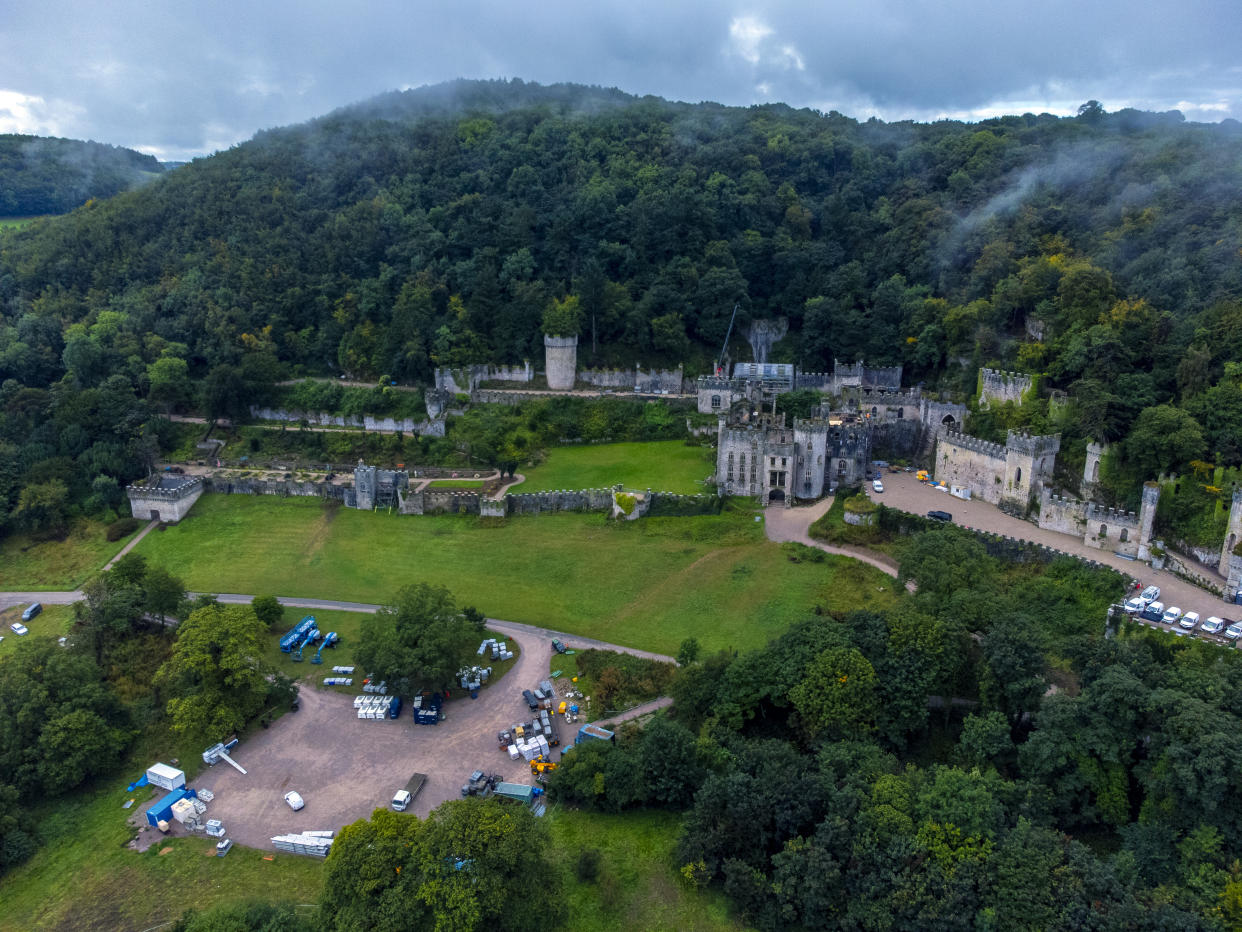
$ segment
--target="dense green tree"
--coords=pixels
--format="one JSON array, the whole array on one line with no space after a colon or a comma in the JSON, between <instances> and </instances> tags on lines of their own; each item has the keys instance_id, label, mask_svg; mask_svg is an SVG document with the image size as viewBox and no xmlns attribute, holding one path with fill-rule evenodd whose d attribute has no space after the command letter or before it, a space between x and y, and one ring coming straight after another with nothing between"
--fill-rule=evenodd
<instances>
[{"instance_id":1,"label":"dense green tree","mask_svg":"<svg viewBox=\"0 0 1242 932\"><path fill-rule=\"evenodd\" d=\"M400 695L411 696L423 689L438 690L452 683L456 671L473 656L475 646L470 638L482 632L481 620L468 618L460 611L448 590L423 583L401 589L392 603L384 607L363 626L355 652L356 661L375 678L388 682L390 690Z\"/></svg>"},{"instance_id":2,"label":"dense green tree","mask_svg":"<svg viewBox=\"0 0 1242 932\"><path fill-rule=\"evenodd\" d=\"M175 644L167 662L160 669L155 683L169 696L167 707L174 731L188 741L209 744L240 731L273 704L291 699L296 689L291 680L263 659L263 643L267 632L249 605L209 605L192 611L178 626Z\"/></svg>"}]
</instances>

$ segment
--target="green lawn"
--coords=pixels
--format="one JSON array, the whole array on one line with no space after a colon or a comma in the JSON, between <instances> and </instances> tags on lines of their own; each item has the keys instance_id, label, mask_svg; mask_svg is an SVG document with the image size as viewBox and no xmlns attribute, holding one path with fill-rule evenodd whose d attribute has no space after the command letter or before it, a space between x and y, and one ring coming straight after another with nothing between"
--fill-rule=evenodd
<instances>
[{"instance_id":1,"label":"green lawn","mask_svg":"<svg viewBox=\"0 0 1242 932\"><path fill-rule=\"evenodd\" d=\"M681 441L655 441L558 447L548 450L544 463L522 470L526 480L509 491L516 493L566 489L604 488L620 483L630 489L663 491L686 494L704 491L703 480L714 472L710 449L698 446L687 446Z\"/></svg>"},{"instance_id":2,"label":"green lawn","mask_svg":"<svg viewBox=\"0 0 1242 932\"><path fill-rule=\"evenodd\" d=\"M499 523L461 516L400 516L329 507L314 499L204 495L182 523L149 534L136 548L149 561L181 576L191 590L292 596L383 603L402 585L423 581L448 586L460 605L473 605L493 617L535 624L673 655L684 638L695 635L706 650L759 647L818 604L830 610L889 605L894 597L891 581L880 572L848 558L830 557L823 563L792 564L748 511L709 516L610 522L595 514L559 514L512 518Z\"/></svg>"},{"instance_id":3,"label":"green lawn","mask_svg":"<svg viewBox=\"0 0 1242 932\"><path fill-rule=\"evenodd\" d=\"M31 215L29 216L10 216L0 217L0 229L11 228L16 229L28 225L36 220L54 215Z\"/></svg>"},{"instance_id":4,"label":"green lawn","mask_svg":"<svg viewBox=\"0 0 1242 932\"><path fill-rule=\"evenodd\" d=\"M83 790L49 804L37 813L41 844L32 859L14 869L0 882L0 931L24 932L31 929L99 930L144 929L178 918L190 905L200 907L251 899L315 903L322 885L323 865L319 860L276 853L271 861L262 860L266 852L236 847L224 858L208 856L216 841L202 837L170 839L141 854L124 847L136 831L125 820L155 795L148 787L127 794L124 776L117 776L108 787ZM130 798L136 799L130 810L120 808ZM140 774L136 763L133 776Z\"/></svg>"},{"instance_id":5,"label":"green lawn","mask_svg":"<svg viewBox=\"0 0 1242 932\"><path fill-rule=\"evenodd\" d=\"M125 546L132 534L114 542L105 540L105 522L82 519L77 521L64 541L33 542L25 535L13 535L0 540L0 590L18 591L33 590L66 590L76 588L100 570L107 561Z\"/></svg>"},{"instance_id":6,"label":"green lawn","mask_svg":"<svg viewBox=\"0 0 1242 932\"><path fill-rule=\"evenodd\" d=\"M482 489L483 482L473 479L465 480L443 479L429 481L424 488L428 489L443 489L463 491L476 491Z\"/></svg>"},{"instance_id":7,"label":"green lawn","mask_svg":"<svg viewBox=\"0 0 1242 932\"><path fill-rule=\"evenodd\" d=\"M568 917L563 926L581 932L618 932L632 929L689 932L710 932L748 928L729 915L725 898L719 892L690 889L682 883L674 856L680 821L679 815L652 811L610 815L555 808L546 817L552 830L555 851L564 868ZM594 881L578 881L575 869L582 850L595 849L601 853L599 873Z\"/></svg>"},{"instance_id":8,"label":"green lawn","mask_svg":"<svg viewBox=\"0 0 1242 932\"><path fill-rule=\"evenodd\" d=\"M28 636L46 635L56 637L67 634L73 622L73 605L44 605L43 611L29 622L24 623L30 632ZM0 634L4 639L0 646L0 656L14 649L23 638L11 630L10 625L15 622L20 622L22 613L29 603L23 604L0 610Z\"/></svg>"}]
</instances>

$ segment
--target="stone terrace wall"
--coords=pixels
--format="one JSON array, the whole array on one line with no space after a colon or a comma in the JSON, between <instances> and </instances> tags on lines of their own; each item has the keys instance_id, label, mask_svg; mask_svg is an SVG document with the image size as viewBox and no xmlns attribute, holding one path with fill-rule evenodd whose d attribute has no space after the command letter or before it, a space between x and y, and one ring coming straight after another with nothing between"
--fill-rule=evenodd
<instances>
[{"instance_id":1,"label":"stone terrace wall","mask_svg":"<svg viewBox=\"0 0 1242 932\"><path fill-rule=\"evenodd\" d=\"M400 431L413 434L440 436L445 435L445 423L443 419L415 421L411 418L378 417L371 415L334 415L321 412L307 412L251 406L250 414L253 419L299 423L304 420L312 426L360 427L366 430L395 432Z\"/></svg>"},{"instance_id":2,"label":"stone terrace wall","mask_svg":"<svg viewBox=\"0 0 1242 932\"><path fill-rule=\"evenodd\" d=\"M426 489L428 490L398 493L399 513L416 515L446 513L471 514L476 515L480 514L481 493L475 490L457 491L449 489Z\"/></svg>"},{"instance_id":3,"label":"stone terrace wall","mask_svg":"<svg viewBox=\"0 0 1242 932\"><path fill-rule=\"evenodd\" d=\"M434 375L436 389L457 394L466 394L474 391L480 383L494 381L528 383L534 380L534 370L528 360L521 366L503 366L480 364L458 368L436 368Z\"/></svg>"},{"instance_id":4,"label":"stone terrace wall","mask_svg":"<svg viewBox=\"0 0 1242 932\"><path fill-rule=\"evenodd\" d=\"M996 505L1001 499L1004 489L1003 485L1006 466L1005 448L998 444L991 443L953 431L946 431L939 439L936 451L935 478L940 481L970 489L972 496Z\"/></svg>"},{"instance_id":5,"label":"stone terrace wall","mask_svg":"<svg viewBox=\"0 0 1242 932\"><path fill-rule=\"evenodd\" d=\"M1079 537L1084 534L1086 526L1087 502L1051 494L1046 492L1042 495L1038 524L1040 528Z\"/></svg>"},{"instance_id":6,"label":"stone terrace wall","mask_svg":"<svg viewBox=\"0 0 1242 932\"><path fill-rule=\"evenodd\" d=\"M682 367L672 370L613 369L580 369L577 374L577 382L597 387L632 390L637 386L643 391L666 391L679 394L687 390Z\"/></svg>"},{"instance_id":7,"label":"stone terrace wall","mask_svg":"<svg viewBox=\"0 0 1242 932\"><path fill-rule=\"evenodd\" d=\"M223 494L272 495L283 497L318 497L328 499L344 500L347 492L353 492L352 488L326 482L322 482L250 478L231 478L220 476L207 476L203 478L204 492Z\"/></svg>"}]
</instances>

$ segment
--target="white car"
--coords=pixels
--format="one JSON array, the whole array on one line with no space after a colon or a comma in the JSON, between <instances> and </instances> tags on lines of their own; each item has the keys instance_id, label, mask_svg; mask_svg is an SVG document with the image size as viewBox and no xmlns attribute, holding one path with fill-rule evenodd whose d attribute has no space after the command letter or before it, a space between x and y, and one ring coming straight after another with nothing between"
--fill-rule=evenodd
<instances>
[{"instance_id":1,"label":"white car","mask_svg":"<svg viewBox=\"0 0 1242 932\"><path fill-rule=\"evenodd\" d=\"M1210 616L1200 626L1202 631L1209 634L1219 634L1224 628L1226 623L1223 619L1217 616Z\"/></svg>"},{"instance_id":2,"label":"white car","mask_svg":"<svg viewBox=\"0 0 1242 932\"><path fill-rule=\"evenodd\" d=\"M1200 614L1192 611L1184 614L1178 622L1181 627L1188 630L1193 630L1199 624L1200 618Z\"/></svg>"},{"instance_id":3,"label":"white car","mask_svg":"<svg viewBox=\"0 0 1242 932\"><path fill-rule=\"evenodd\" d=\"M1179 607L1173 606L1165 610L1160 621L1165 624L1173 624L1177 622L1183 614Z\"/></svg>"},{"instance_id":4,"label":"white car","mask_svg":"<svg viewBox=\"0 0 1242 932\"><path fill-rule=\"evenodd\" d=\"M1160 589L1156 586L1147 586L1140 594L1139 598L1142 599L1145 605L1149 604L1159 599L1160 595Z\"/></svg>"},{"instance_id":5,"label":"white car","mask_svg":"<svg viewBox=\"0 0 1242 932\"><path fill-rule=\"evenodd\" d=\"M20 636L28 633L28 628L20 622L13 622L10 626L14 633Z\"/></svg>"},{"instance_id":6,"label":"white car","mask_svg":"<svg viewBox=\"0 0 1242 932\"><path fill-rule=\"evenodd\" d=\"M305 804L303 799L297 791L290 791L284 795L285 802L295 811L301 810Z\"/></svg>"},{"instance_id":7,"label":"white car","mask_svg":"<svg viewBox=\"0 0 1242 932\"><path fill-rule=\"evenodd\" d=\"M1242 622L1234 622L1227 627L1223 633L1223 636L1227 639L1236 641L1242 634Z\"/></svg>"},{"instance_id":8,"label":"white car","mask_svg":"<svg viewBox=\"0 0 1242 932\"><path fill-rule=\"evenodd\" d=\"M872 488L875 493L883 493L884 489L882 482L877 479L872 481Z\"/></svg>"},{"instance_id":9,"label":"white car","mask_svg":"<svg viewBox=\"0 0 1242 932\"><path fill-rule=\"evenodd\" d=\"M1124 609L1127 614L1139 614L1145 607L1143 600L1138 595L1127 600L1124 604Z\"/></svg>"}]
</instances>

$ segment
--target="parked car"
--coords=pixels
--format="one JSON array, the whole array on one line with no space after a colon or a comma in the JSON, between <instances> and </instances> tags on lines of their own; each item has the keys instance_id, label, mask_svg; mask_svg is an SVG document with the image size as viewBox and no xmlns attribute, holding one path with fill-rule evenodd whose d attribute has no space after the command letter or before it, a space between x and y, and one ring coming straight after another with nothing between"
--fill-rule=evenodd
<instances>
[{"instance_id":1,"label":"parked car","mask_svg":"<svg viewBox=\"0 0 1242 932\"><path fill-rule=\"evenodd\" d=\"M24 635L28 633L28 628L19 622L13 622L10 626L14 633L18 635Z\"/></svg>"},{"instance_id":2,"label":"parked car","mask_svg":"<svg viewBox=\"0 0 1242 932\"><path fill-rule=\"evenodd\" d=\"M1140 613L1140 617L1146 620L1156 622L1160 622L1163 617L1165 607L1163 603L1158 601L1154 601L1144 607Z\"/></svg>"},{"instance_id":3,"label":"parked car","mask_svg":"<svg viewBox=\"0 0 1242 932\"><path fill-rule=\"evenodd\" d=\"M1124 609L1127 614L1137 614L1141 612L1145 606L1141 596L1134 596L1124 602Z\"/></svg>"},{"instance_id":4,"label":"parked car","mask_svg":"<svg viewBox=\"0 0 1242 932\"><path fill-rule=\"evenodd\" d=\"M1149 586L1141 591L1139 598L1143 600L1145 606L1159 599L1160 595L1160 589L1156 586Z\"/></svg>"},{"instance_id":5,"label":"parked car","mask_svg":"<svg viewBox=\"0 0 1242 932\"><path fill-rule=\"evenodd\" d=\"M1223 633L1223 636L1227 639L1236 641L1242 634L1242 622L1234 622L1227 627Z\"/></svg>"},{"instance_id":6,"label":"parked car","mask_svg":"<svg viewBox=\"0 0 1242 932\"><path fill-rule=\"evenodd\" d=\"M538 700L530 689L523 689L522 695L528 706L532 711L538 708Z\"/></svg>"},{"instance_id":7,"label":"parked car","mask_svg":"<svg viewBox=\"0 0 1242 932\"><path fill-rule=\"evenodd\" d=\"M1174 624L1181 618L1182 612L1179 607L1174 606L1166 609L1163 614L1161 621L1165 624Z\"/></svg>"},{"instance_id":8,"label":"parked car","mask_svg":"<svg viewBox=\"0 0 1242 932\"><path fill-rule=\"evenodd\" d=\"M1192 611L1184 614L1178 622L1179 626L1185 629L1192 630L1199 624L1200 618L1200 614Z\"/></svg>"},{"instance_id":9,"label":"parked car","mask_svg":"<svg viewBox=\"0 0 1242 932\"><path fill-rule=\"evenodd\" d=\"M1211 616L1203 621L1199 628L1204 632L1210 634L1218 634L1226 627L1226 622L1221 618L1217 616Z\"/></svg>"},{"instance_id":10,"label":"parked car","mask_svg":"<svg viewBox=\"0 0 1242 932\"><path fill-rule=\"evenodd\" d=\"M884 489L882 482L878 478L872 482L872 488L875 493L883 493Z\"/></svg>"},{"instance_id":11,"label":"parked car","mask_svg":"<svg viewBox=\"0 0 1242 932\"><path fill-rule=\"evenodd\" d=\"M945 522L952 522L952 514L948 512L940 510L927 511L927 518L934 520Z\"/></svg>"},{"instance_id":12,"label":"parked car","mask_svg":"<svg viewBox=\"0 0 1242 932\"><path fill-rule=\"evenodd\" d=\"M289 791L284 796L285 802L295 811L303 809L305 804L303 799L297 791Z\"/></svg>"},{"instance_id":13,"label":"parked car","mask_svg":"<svg viewBox=\"0 0 1242 932\"><path fill-rule=\"evenodd\" d=\"M41 613L43 609L41 603L34 602L23 611L21 618L22 622L28 622Z\"/></svg>"}]
</instances>

